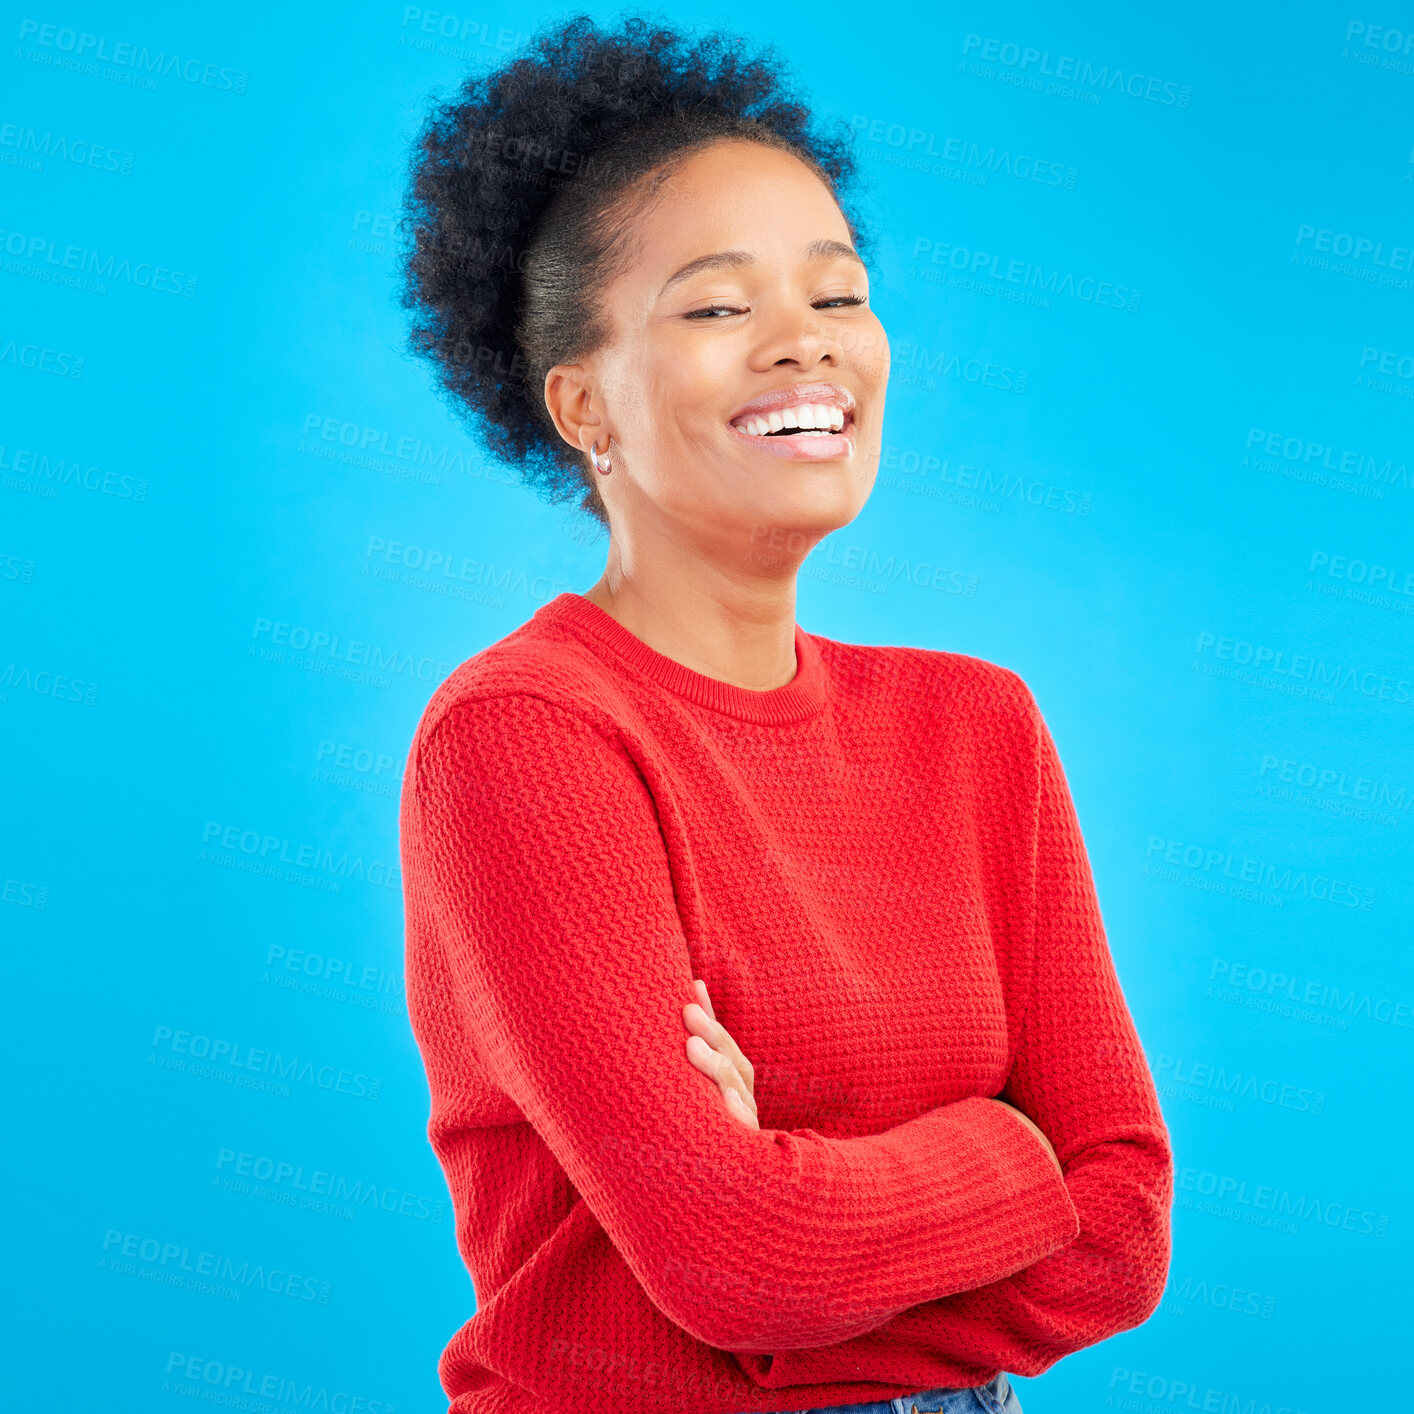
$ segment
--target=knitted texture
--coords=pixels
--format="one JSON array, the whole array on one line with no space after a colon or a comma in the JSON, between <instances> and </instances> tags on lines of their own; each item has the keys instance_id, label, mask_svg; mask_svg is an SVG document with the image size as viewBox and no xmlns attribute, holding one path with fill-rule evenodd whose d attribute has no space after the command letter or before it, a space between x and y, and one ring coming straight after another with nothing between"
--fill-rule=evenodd
<instances>
[{"instance_id":1,"label":"knitted texture","mask_svg":"<svg viewBox=\"0 0 1414 1414\"><path fill-rule=\"evenodd\" d=\"M511 634L463 663L436 690L413 737L401 806L408 1005L431 1089L430 1139L447 1177L477 1308L444 1350L439 1371L454 1414L695 1414L793 1410L982 1384L1001 1370L1034 1377L1062 1357L1144 1321L1157 1305L1169 1268L1172 1157L1154 1087L1112 963L1076 814L1052 740L1026 684L1012 671L962 653L843 644L796 629L797 676L784 687L757 693L705 677L652 650L583 596L563 593ZM754 1065L759 1132L730 1116L714 1082L688 1062L682 1010L704 978L718 1017ZM1027 1125L989 1096L1017 1106L1047 1134L1064 1175Z\"/></svg>"}]
</instances>

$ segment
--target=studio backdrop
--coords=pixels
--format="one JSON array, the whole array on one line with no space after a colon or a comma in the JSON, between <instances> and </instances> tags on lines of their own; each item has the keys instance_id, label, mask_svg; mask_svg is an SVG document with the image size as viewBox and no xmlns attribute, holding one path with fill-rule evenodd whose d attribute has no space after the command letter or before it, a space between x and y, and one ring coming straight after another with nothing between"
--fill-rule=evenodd
<instances>
[{"instance_id":1,"label":"studio backdrop","mask_svg":"<svg viewBox=\"0 0 1414 1414\"><path fill-rule=\"evenodd\" d=\"M426 1138L428 1090L405 1010L397 820L405 752L426 701L453 667L602 571L606 540L582 513L540 501L480 448L406 351L397 223L409 144L432 96L515 53L558 10L541 4L201 6L30 1L5 5L0 97L0 706L6 779L0 902L8 979L6 1406L179 1413L202 1404L293 1414L440 1410L437 1355L475 1308L441 1173ZM877 245L872 299L892 342L892 368L878 481L864 513L813 550L800 573L799 622L825 637L971 653L1018 671L1042 705L1072 786L1113 954L1175 1141L1174 1252L1164 1300L1147 1323L1016 1384L1029 1414L1093 1410L1304 1411L1406 1407L1409 1320L1414 749L1414 11L1406 1L1154 7L1033 3L771 7L692 2L665 17L778 45L820 116L852 128Z\"/></svg>"}]
</instances>

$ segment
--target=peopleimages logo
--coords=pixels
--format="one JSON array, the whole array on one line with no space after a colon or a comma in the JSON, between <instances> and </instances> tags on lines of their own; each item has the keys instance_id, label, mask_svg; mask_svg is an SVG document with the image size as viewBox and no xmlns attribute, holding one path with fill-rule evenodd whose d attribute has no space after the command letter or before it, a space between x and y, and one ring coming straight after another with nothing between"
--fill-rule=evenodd
<instances>
[{"instance_id":1,"label":"peopleimages logo","mask_svg":"<svg viewBox=\"0 0 1414 1414\"><path fill-rule=\"evenodd\" d=\"M1252 669L1250 676L1263 672L1298 680L1300 684L1314 684L1314 690L1322 688L1351 690L1364 696L1399 705L1414 703L1414 681L1395 677L1379 669L1353 664L1327 664L1324 658L1308 654L1290 652L1287 648L1260 644L1203 630L1198 635L1195 664L1210 650L1212 658ZM1328 694L1323 700L1332 700Z\"/></svg>"},{"instance_id":2,"label":"peopleimages logo","mask_svg":"<svg viewBox=\"0 0 1414 1414\"><path fill-rule=\"evenodd\" d=\"M288 838L236 825L207 820L202 829L202 849L236 851L264 862L324 873L338 879L365 882L375 887L399 889L402 883L399 864L374 860L365 861L362 856L345 850L337 854L327 846L311 843L299 843Z\"/></svg>"},{"instance_id":3,"label":"peopleimages logo","mask_svg":"<svg viewBox=\"0 0 1414 1414\"><path fill-rule=\"evenodd\" d=\"M1310 248L1316 251L1387 269L1394 272L1407 272L1414 268L1414 245L1393 245L1386 248L1386 242L1371 236L1341 231L1302 222L1298 224L1295 244L1298 249Z\"/></svg>"},{"instance_id":4,"label":"peopleimages logo","mask_svg":"<svg viewBox=\"0 0 1414 1414\"><path fill-rule=\"evenodd\" d=\"M1278 895L1298 896L1363 911L1371 911L1375 893L1369 887L1286 864L1235 854L1231 851L1154 835L1150 837L1147 847L1145 873L1153 863L1177 866L1217 882L1230 881L1231 885L1276 891Z\"/></svg>"},{"instance_id":5,"label":"peopleimages logo","mask_svg":"<svg viewBox=\"0 0 1414 1414\"><path fill-rule=\"evenodd\" d=\"M96 705L100 685L43 669L34 670L28 665L11 662L0 673L0 702L9 702L9 690L24 691L54 700Z\"/></svg>"},{"instance_id":6,"label":"peopleimages logo","mask_svg":"<svg viewBox=\"0 0 1414 1414\"><path fill-rule=\"evenodd\" d=\"M15 260L11 273L32 274L61 283L72 281L85 283L96 291L106 292L104 281L124 282L137 287L194 299L199 278L148 260L144 261L71 244L62 244L50 236L0 228L0 249ZM95 278L84 282L82 276Z\"/></svg>"},{"instance_id":7,"label":"peopleimages logo","mask_svg":"<svg viewBox=\"0 0 1414 1414\"><path fill-rule=\"evenodd\" d=\"M1276 781L1323 792L1399 812L1407 811L1414 803L1414 790L1401 783L1384 779L1364 777L1337 768L1280 757L1271 753L1264 753L1260 760L1259 779L1265 779L1270 773Z\"/></svg>"},{"instance_id":8,"label":"peopleimages logo","mask_svg":"<svg viewBox=\"0 0 1414 1414\"><path fill-rule=\"evenodd\" d=\"M962 54L993 63L1033 80L1033 86L1040 87L1039 78L1046 78L1092 90L1121 94L1167 106L1188 107L1191 100L1191 86L1146 76L1120 66L1098 65L1089 60L1065 55L1052 56L1051 51L969 32L963 40Z\"/></svg>"},{"instance_id":9,"label":"peopleimages logo","mask_svg":"<svg viewBox=\"0 0 1414 1414\"><path fill-rule=\"evenodd\" d=\"M1362 66L1378 68L1407 75L1414 74L1414 28L1401 29L1361 20L1349 20L1345 33L1345 44L1341 51L1341 58L1354 62Z\"/></svg>"},{"instance_id":10,"label":"peopleimages logo","mask_svg":"<svg viewBox=\"0 0 1414 1414\"><path fill-rule=\"evenodd\" d=\"M487 462L468 447L431 443L415 435L401 435L387 430L316 413L309 413L303 418L299 450L308 454L359 466L375 465L385 458L400 466L406 478L439 485L441 471L453 471L507 485L515 483L516 477L506 469Z\"/></svg>"},{"instance_id":11,"label":"peopleimages logo","mask_svg":"<svg viewBox=\"0 0 1414 1414\"><path fill-rule=\"evenodd\" d=\"M82 378L86 360L85 356L30 343L22 344L16 339L0 339L0 364L9 364L56 376L77 379Z\"/></svg>"},{"instance_id":12,"label":"peopleimages logo","mask_svg":"<svg viewBox=\"0 0 1414 1414\"><path fill-rule=\"evenodd\" d=\"M1013 153L1007 148L998 149L994 143L985 146L974 140L918 128L885 119L856 114L851 117L851 127L870 143L896 150L894 154L913 161L930 158L967 168L978 185L985 185L988 174L998 174L1073 190L1079 177L1075 167L1022 152Z\"/></svg>"},{"instance_id":13,"label":"peopleimages logo","mask_svg":"<svg viewBox=\"0 0 1414 1414\"><path fill-rule=\"evenodd\" d=\"M1142 1410L1146 1414L1158 1407L1225 1414L1307 1414L1303 1408L1265 1398L1259 1403L1256 1397L1209 1385L1205 1386L1192 1379L1180 1379L1169 1375L1132 1370L1127 1367L1114 1366L1110 1380L1111 1393L1106 1403L1121 1409ZM1125 1393L1155 1402L1146 1404L1137 1399L1125 1399Z\"/></svg>"},{"instance_id":14,"label":"peopleimages logo","mask_svg":"<svg viewBox=\"0 0 1414 1414\"><path fill-rule=\"evenodd\" d=\"M241 1042L158 1024L153 1033L154 1058L160 1052L166 1068L218 1079L232 1078L247 1082L241 1088L290 1093L283 1081L307 1084L318 1089L376 1101L381 1095L381 1079L328 1064L317 1065L314 1061L245 1045ZM267 1082L263 1077L277 1077Z\"/></svg>"},{"instance_id":15,"label":"peopleimages logo","mask_svg":"<svg viewBox=\"0 0 1414 1414\"><path fill-rule=\"evenodd\" d=\"M257 616L252 631L252 638L263 640L277 649L288 648L317 660L326 659L348 666L366 667L376 672L389 673L424 682L438 682L455 668L458 664L354 639L345 640L341 635ZM271 660L284 661L286 656L277 652ZM253 645L248 654L254 655L255 649Z\"/></svg>"},{"instance_id":16,"label":"peopleimages logo","mask_svg":"<svg viewBox=\"0 0 1414 1414\"><path fill-rule=\"evenodd\" d=\"M254 1180L275 1189L294 1190L274 1195L294 1206L316 1212L352 1217L356 1208L372 1208L422 1221L442 1223L446 1208L445 1200L408 1192L398 1188L340 1174L273 1157L222 1147L218 1152L215 1169L225 1179ZM231 1191L250 1189L249 1183L242 1182ZM255 1196L265 1196L261 1190L254 1189Z\"/></svg>"},{"instance_id":17,"label":"peopleimages logo","mask_svg":"<svg viewBox=\"0 0 1414 1414\"><path fill-rule=\"evenodd\" d=\"M132 153L87 139L47 131L42 134L20 122L8 121L0 124L0 160L42 172L45 159L53 159L101 171L131 175L135 158Z\"/></svg>"},{"instance_id":18,"label":"peopleimages logo","mask_svg":"<svg viewBox=\"0 0 1414 1414\"><path fill-rule=\"evenodd\" d=\"M1175 1176L1176 1196L1192 1193L1213 1198L1217 1204L1240 1205L1239 1209L1254 1217L1266 1216L1275 1222L1256 1221L1253 1225L1266 1226L1292 1219L1313 1220L1324 1226L1381 1238L1388 1237L1389 1214L1359 1208L1344 1202L1322 1198L1319 1194L1303 1192L1296 1194L1274 1184L1258 1184L1248 1178L1199 1169L1185 1165L1179 1167ZM1191 1201L1178 1206L1201 1207Z\"/></svg>"},{"instance_id":19,"label":"peopleimages logo","mask_svg":"<svg viewBox=\"0 0 1414 1414\"><path fill-rule=\"evenodd\" d=\"M995 282L1016 287L1014 293L1034 293L1043 306L1049 308L1051 296L1070 298L1100 306L1137 312L1142 303L1142 291L1087 275L1043 266L1023 257L1010 257L919 235L912 243L910 273L927 278L948 276L950 281Z\"/></svg>"},{"instance_id":20,"label":"peopleimages logo","mask_svg":"<svg viewBox=\"0 0 1414 1414\"><path fill-rule=\"evenodd\" d=\"M155 88L153 76L177 78L187 83L237 93L246 92L248 72L161 50L154 52L142 45L127 41L112 41L107 37L29 18L20 21L18 38L22 43L27 41L68 61L58 63L50 53L37 57L58 67L82 67L88 70L99 63L135 71L138 77L146 79L145 87Z\"/></svg>"},{"instance_id":21,"label":"peopleimages logo","mask_svg":"<svg viewBox=\"0 0 1414 1414\"><path fill-rule=\"evenodd\" d=\"M166 1360L163 1391L195 1397L203 1401L251 1411L279 1406L338 1414L396 1414L396 1405L320 1385L306 1379L297 1379L188 1353L171 1351Z\"/></svg>"},{"instance_id":22,"label":"peopleimages logo","mask_svg":"<svg viewBox=\"0 0 1414 1414\"><path fill-rule=\"evenodd\" d=\"M1325 1092L1268 1077L1263 1078L1243 1070L1229 1070L1220 1063L1161 1052L1151 1058L1146 1054L1156 1083L1161 1092L1170 1087L1183 1087L1188 1090L1213 1092L1214 1097L1226 1100L1233 1096L1250 1099L1275 1107L1318 1115L1324 1112Z\"/></svg>"},{"instance_id":23,"label":"peopleimages logo","mask_svg":"<svg viewBox=\"0 0 1414 1414\"><path fill-rule=\"evenodd\" d=\"M1384 565L1346 556L1332 555L1329 551L1315 550L1312 555L1306 571L1312 575L1319 569L1324 569L1326 577L1368 587L1372 590L1397 594L1414 598L1414 567Z\"/></svg>"},{"instance_id":24,"label":"peopleimages logo","mask_svg":"<svg viewBox=\"0 0 1414 1414\"><path fill-rule=\"evenodd\" d=\"M1249 453L1256 452L1298 466L1304 471L1317 470L1344 477L1360 478L1384 486L1399 487L1407 491L1414 487L1407 463L1348 448L1340 449L1330 445L1268 429L1249 427L1244 448Z\"/></svg>"},{"instance_id":25,"label":"peopleimages logo","mask_svg":"<svg viewBox=\"0 0 1414 1414\"><path fill-rule=\"evenodd\" d=\"M115 1229L106 1230L101 1247L100 1269L110 1269L126 1275L141 1275L164 1284L199 1289L208 1286L222 1285L238 1300L241 1286L293 1299L327 1305L332 1291L331 1283L279 1267L271 1267L212 1252L196 1251L183 1244ZM130 1267L136 1260L150 1265L141 1270L125 1271L119 1259L125 1259Z\"/></svg>"},{"instance_id":26,"label":"peopleimages logo","mask_svg":"<svg viewBox=\"0 0 1414 1414\"><path fill-rule=\"evenodd\" d=\"M149 480L92 466L84 467L77 458L54 457L34 450L0 444L0 471L16 473L53 486L69 485L122 499L146 501L149 489ZM4 349L0 347L0 363L4 358Z\"/></svg>"},{"instance_id":27,"label":"peopleimages logo","mask_svg":"<svg viewBox=\"0 0 1414 1414\"><path fill-rule=\"evenodd\" d=\"M1330 1019L1342 1023L1334 1029L1347 1029L1349 1018L1364 1017L1376 1022L1404 1029L1414 1029L1414 999L1375 996L1354 986L1346 988L1323 979L1288 974L1240 960L1214 958L1211 963L1205 996L1211 995L1215 983L1221 1000L1227 1000L1221 993L1230 989L1234 995L1249 994L1264 1004L1260 1009L1287 1015L1290 1003L1308 1007L1319 1007L1336 1014Z\"/></svg>"}]
</instances>

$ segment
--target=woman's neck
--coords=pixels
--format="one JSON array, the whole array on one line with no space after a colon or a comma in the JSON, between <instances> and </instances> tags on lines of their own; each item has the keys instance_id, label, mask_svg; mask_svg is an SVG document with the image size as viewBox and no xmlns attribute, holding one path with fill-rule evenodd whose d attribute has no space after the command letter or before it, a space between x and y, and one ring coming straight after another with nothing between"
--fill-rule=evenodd
<instances>
[{"instance_id":1,"label":"woman's neck","mask_svg":"<svg viewBox=\"0 0 1414 1414\"><path fill-rule=\"evenodd\" d=\"M692 582L690 575L675 574L658 588L608 568L594 587L583 595L650 648L704 676L753 691L767 691L790 682L796 674L795 629L795 576L768 587L715 593Z\"/></svg>"}]
</instances>

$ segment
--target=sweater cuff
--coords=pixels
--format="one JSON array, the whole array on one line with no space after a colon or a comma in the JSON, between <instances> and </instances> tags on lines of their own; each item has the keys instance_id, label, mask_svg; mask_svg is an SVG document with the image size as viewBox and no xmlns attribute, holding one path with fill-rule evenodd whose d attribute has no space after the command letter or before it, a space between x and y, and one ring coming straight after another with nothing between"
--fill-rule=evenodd
<instances>
[{"instance_id":1,"label":"sweater cuff","mask_svg":"<svg viewBox=\"0 0 1414 1414\"><path fill-rule=\"evenodd\" d=\"M1081 1224L1063 1173L1042 1141L1019 1116L1006 1113L1002 1103L988 1097L970 1097L958 1104L977 1108L979 1113L970 1117L971 1122L986 1127L998 1158L998 1188L1023 1224L1035 1255L1028 1259L1027 1266L1065 1247L1080 1234Z\"/></svg>"},{"instance_id":2,"label":"sweater cuff","mask_svg":"<svg viewBox=\"0 0 1414 1414\"><path fill-rule=\"evenodd\" d=\"M974 1154L985 1155L992 1175L981 1185L990 1211L994 1243L995 1273L979 1284L985 1286L1021 1271L1069 1245L1079 1235L1081 1223L1063 1175L1040 1138L1019 1117L1005 1113L1001 1104L988 1097L970 1096L930 1112L926 1118L944 1117L967 1135ZM877 1331L865 1336L823 1347L783 1349L773 1354L733 1352L733 1357L752 1384L762 1389L780 1389L801 1385L885 1379L884 1369L898 1358L885 1339L881 1348ZM865 1344L876 1364L867 1374L860 1358L860 1345ZM880 1348L887 1354L883 1368L877 1365ZM991 1356L980 1356L972 1364L983 1366Z\"/></svg>"}]
</instances>

